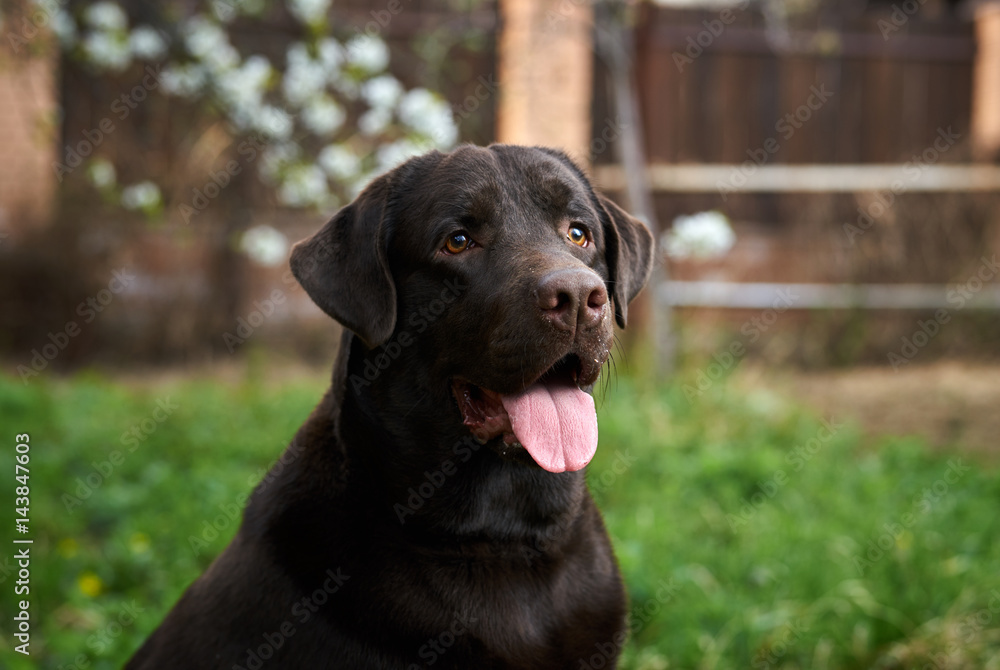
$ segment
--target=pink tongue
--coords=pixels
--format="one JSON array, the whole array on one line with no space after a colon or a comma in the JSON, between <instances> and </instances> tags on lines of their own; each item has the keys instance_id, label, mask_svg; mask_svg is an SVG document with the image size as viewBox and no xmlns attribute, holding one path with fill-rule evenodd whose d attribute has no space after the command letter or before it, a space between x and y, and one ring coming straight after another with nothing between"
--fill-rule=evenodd
<instances>
[{"instance_id":1,"label":"pink tongue","mask_svg":"<svg viewBox=\"0 0 1000 670\"><path fill-rule=\"evenodd\" d=\"M509 416L511 425L516 438L542 468L551 472L575 471L584 467L592 458L596 451L598 439L596 412L593 398L573 384L557 382L538 382L518 395L501 395L501 401Z\"/></svg>"}]
</instances>

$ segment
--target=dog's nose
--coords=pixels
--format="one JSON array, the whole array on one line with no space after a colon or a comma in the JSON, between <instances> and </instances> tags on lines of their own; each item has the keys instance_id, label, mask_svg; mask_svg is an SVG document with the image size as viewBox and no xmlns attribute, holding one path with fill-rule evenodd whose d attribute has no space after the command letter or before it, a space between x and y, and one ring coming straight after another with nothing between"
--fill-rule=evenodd
<instances>
[{"instance_id":1,"label":"dog's nose","mask_svg":"<svg viewBox=\"0 0 1000 670\"><path fill-rule=\"evenodd\" d=\"M549 273L540 280L536 293L538 305L544 317L560 329L572 331L578 327L587 328L595 326L601 321L608 298L607 291L602 279L593 272L585 269L564 269Z\"/></svg>"}]
</instances>

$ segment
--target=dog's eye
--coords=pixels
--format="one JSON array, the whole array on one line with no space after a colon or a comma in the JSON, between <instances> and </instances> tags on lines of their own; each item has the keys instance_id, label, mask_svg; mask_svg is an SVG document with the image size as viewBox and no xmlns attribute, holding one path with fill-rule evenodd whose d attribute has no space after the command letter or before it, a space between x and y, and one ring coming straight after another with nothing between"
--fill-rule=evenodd
<instances>
[{"instance_id":1,"label":"dog's eye","mask_svg":"<svg viewBox=\"0 0 1000 670\"><path fill-rule=\"evenodd\" d=\"M444 248L448 253L455 254L461 253L469 247L471 243L470 238L464 233L455 233L446 240Z\"/></svg>"},{"instance_id":2,"label":"dog's eye","mask_svg":"<svg viewBox=\"0 0 1000 670\"><path fill-rule=\"evenodd\" d=\"M571 226L568 231L567 237L572 243L585 248L588 244L588 238L584 229L577 226Z\"/></svg>"}]
</instances>

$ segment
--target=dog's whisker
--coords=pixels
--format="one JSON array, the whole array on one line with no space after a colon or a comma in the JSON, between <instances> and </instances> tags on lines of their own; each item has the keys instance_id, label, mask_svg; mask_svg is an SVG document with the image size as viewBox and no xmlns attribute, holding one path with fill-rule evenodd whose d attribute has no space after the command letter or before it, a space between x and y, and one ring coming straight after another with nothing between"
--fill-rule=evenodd
<instances>
[{"instance_id":1,"label":"dog's whisker","mask_svg":"<svg viewBox=\"0 0 1000 670\"><path fill-rule=\"evenodd\" d=\"M407 416L427 397L429 393L425 392L417 401L403 416L404 419Z\"/></svg>"}]
</instances>

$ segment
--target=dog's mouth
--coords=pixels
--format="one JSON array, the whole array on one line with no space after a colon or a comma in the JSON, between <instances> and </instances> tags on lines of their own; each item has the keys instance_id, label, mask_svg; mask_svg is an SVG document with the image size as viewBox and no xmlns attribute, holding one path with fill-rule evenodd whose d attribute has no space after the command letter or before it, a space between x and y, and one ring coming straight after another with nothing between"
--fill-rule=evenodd
<instances>
[{"instance_id":1,"label":"dog's mouth","mask_svg":"<svg viewBox=\"0 0 1000 670\"><path fill-rule=\"evenodd\" d=\"M595 406L592 396L580 387L582 365L577 354L568 354L522 391L511 394L501 394L460 379L453 380L452 389L466 426L481 444L500 436L506 447L522 446L538 465L550 472L576 471L584 467L592 458L596 450L598 436ZM583 379L590 386L594 379Z\"/></svg>"}]
</instances>

